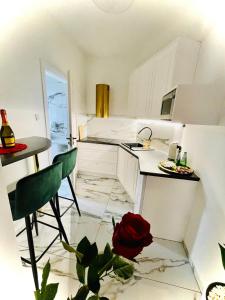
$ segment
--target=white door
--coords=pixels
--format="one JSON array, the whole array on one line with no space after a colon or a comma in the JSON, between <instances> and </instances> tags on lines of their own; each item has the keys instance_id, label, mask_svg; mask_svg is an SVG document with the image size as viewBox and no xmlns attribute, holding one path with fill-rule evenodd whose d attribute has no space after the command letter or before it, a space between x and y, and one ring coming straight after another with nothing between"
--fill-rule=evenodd
<instances>
[{"instance_id":1,"label":"white door","mask_svg":"<svg viewBox=\"0 0 225 300\"><path fill-rule=\"evenodd\" d=\"M71 110L70 99L70 78L69 74L64 74L49 66L45 64L44 66L42 63L42 75L43 85L44 105L45 110L46 130L46 135L51 141L51 147L49 151L49 164L51 164L53 159L56 154L62 153L68 150L73 147L75 138L74 136L73 138L72 129L76 126L72 126ZM71 198L70 190L66 182L63 182L59 194L66 197Z\"/></svg>"},{"instance_id":2,"label":"white door","mask_svg":"<svg viewBox=\"0 0 225 300\"><path fill-rule=\"evenodd\" d=\"M70 96L69 93L69 80L68 76L61 73L48 66L44 66L42 72L43 81L44 103L45 109L46 129L46 133L47 137L51 140L52 146L49 155L50 162L52 161L53 157L57 154L64 152L74 145L74 139L72 133Z\"/></svg>"}]
</instances>

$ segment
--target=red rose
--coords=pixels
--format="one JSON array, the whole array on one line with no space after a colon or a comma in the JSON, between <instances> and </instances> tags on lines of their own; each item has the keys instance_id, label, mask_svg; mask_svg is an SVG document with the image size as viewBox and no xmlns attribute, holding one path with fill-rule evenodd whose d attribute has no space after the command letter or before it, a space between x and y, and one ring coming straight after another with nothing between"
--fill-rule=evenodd
<instances>
[{"instance_id":1,"label":"red rose","mask_svg":"<svg viewBox=\"0 0 225 300\"><path fill-rule=\"evenodd\" d=\"M112 241L115 253L129 259L133 259L136 256L142 251L143 247L150 245L152 242L152 236L150 233L150 225L147 221L143 219L141 215L128 212L123 217L120 223L117 223L114 230Z\"/></svg>"}]
</instances>

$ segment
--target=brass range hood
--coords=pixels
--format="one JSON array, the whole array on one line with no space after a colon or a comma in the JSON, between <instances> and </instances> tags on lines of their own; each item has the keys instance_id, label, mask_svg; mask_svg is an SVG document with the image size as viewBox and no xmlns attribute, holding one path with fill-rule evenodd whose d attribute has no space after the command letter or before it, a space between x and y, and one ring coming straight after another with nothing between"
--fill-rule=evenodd
<instances>
[{"instance_id":1,"label":"brass range hood","mask_svg":"<svg viewBox=\"0 0 225 300\"><path fill-rule=\"evenodd\" d=\"M108 118L109 116L109 94L110 86L106 84L96 84L96 117L103 118Z\"/></svg>"}]
</instances>

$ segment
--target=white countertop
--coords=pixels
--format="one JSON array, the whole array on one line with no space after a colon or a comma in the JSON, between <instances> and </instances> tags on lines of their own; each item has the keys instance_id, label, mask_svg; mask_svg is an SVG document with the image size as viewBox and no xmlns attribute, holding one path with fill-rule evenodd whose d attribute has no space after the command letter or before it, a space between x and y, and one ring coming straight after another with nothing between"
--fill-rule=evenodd
<instances>
[{"instance_id":1,"label":"white countertop","mask_svg":"<svg viewBox=\"0 0 225 300\"><path fill-rule=\"evenodd\" d=\"M185 176L177 174L172 174L166 173L162 171L158 168L159 162L163 160L166 160L168 156L168 153L164 151L156 150L152 149L152 150L137 151L133 151L131 150L127 147L121 144L125 141L123 141L110 139L87 137L87 138L80 140L80 142L93 143L102 144L106 144L115 145L119 146L129 153L136 157L139 161L140 174L149 176L153 176L169 178L180 179L196 181L199 181L199 177L194 174L190 176Z\"/></svg>"},{"instance_id":2,"label":"white countertop","mask_svg":"<svg viewBox=\"0 0 225 300\"><path fill-rule=\"evenodd\" d=\"M165 172L161 171L158 167L159 162L163 160L166 160L168 155L167 154L166 152L152 149L151 150L137 151L133 151L122 145L120 145L123 149L130 153L139 159L139 163L140 173L150 173L165 174Z\"/></svg>"}]
</instances>

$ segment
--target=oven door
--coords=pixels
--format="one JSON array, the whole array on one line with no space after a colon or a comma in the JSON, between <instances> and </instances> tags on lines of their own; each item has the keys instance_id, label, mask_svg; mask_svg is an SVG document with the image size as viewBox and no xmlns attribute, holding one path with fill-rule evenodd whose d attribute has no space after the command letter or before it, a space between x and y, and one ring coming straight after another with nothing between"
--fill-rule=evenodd
<instances>
[{"instance_id":1,"label":"oven door","mask_svg":"<svg viewBox=\"0 0 225 300\"><path fill-rule=\"evenodd\" d=\"M161 113L161 119L168 120L172 120L173 109L174 105L176 91L174 89L173 91L165 95L162 100Z\"/></svg>"}]
</instances>

